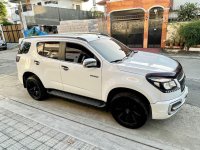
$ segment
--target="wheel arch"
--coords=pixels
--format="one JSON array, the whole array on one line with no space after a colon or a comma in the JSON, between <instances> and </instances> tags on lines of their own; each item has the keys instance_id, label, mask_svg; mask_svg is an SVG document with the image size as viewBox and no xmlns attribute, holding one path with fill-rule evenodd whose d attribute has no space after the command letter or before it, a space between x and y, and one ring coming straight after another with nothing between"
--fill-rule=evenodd
<instances>
[{"instance_id":1,"label":"wheel arch","mask_svg":"<svg viewBox=\"0 0 200 150\"><path fill-rule=\"evenodd\" d=\"M31 76L36 76L41 83L43 84L39 77L35 74L32 72L25 72L23 75L23 84L25 89L26 87L26 79Z\"/></svg>"},{"instance_id":2,"label":"wheel arch","mask_svg":"<svg viewBox=\"0 0 200 150\"><path fill-rule=\"evenodd\" d=\"M111 90L108 94L107 99L107 108L109 109L112 98L117 94L123 92L129 92L137 94L140 98L141 96L141 99L146 106L147 106L149 113L150 115L151 113L151 107L150 102L145 95L140 92L137 91L129 88L121 87L117 87L119 88L115 88Z\"/></svg>"}]
</instances>

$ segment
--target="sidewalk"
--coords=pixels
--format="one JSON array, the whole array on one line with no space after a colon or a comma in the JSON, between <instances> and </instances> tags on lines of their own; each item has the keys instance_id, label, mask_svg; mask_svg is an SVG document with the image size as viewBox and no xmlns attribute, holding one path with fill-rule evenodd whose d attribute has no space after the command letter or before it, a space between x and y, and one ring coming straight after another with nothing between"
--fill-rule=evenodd
<instances>
[{"instance_id":1,"label":"sidewalk","mask_svg":"<svg viewBox=\"0 0 200 150\"><path fill-rule=\"evenodd\" d=\"M160 149L159 147L163 147L162 149L172 149L170 145L164 145L160 143L149 141L142 138L142 142L136 141L141 139L132 134L129 136L137 138L137 140L132 140L127 137L123 137L115 133L108 132L103 130L106 127L102 125L103 129L99 129L100 123L94 127L92 126L92 122L88 122L86 118L85 119L88 124L81 123L78 115L73 119L71 119L66 116L61 116L48 111L40 109L28 104L22 103L13 99L8 98L0 96L0 119L2 130L0 126L0 132L2 135L3 140L1 142L1 134L0 137L0 147L4 148L9 145L8 149L15 144L20 145L24 149L40 149L44 150L48 149L59 150L96 150L100 149L113 150L117 149L124 150L130 149L139 150L153 150ZM73 118L73 114L69 115ZM20 139L16 138L20 135ZM17 132L18 135L13 134ZM173 145L173 149L176 149L174 146ZM13 149L19 149L14 147Z\"/></svg>"},{"instance_id":2,"label":"sidewalk","mask_svg":"<svg viewBox=\"0 0 200 150\"><path fill-rule=\"evenodd\" d=\"M22 116L14 113L1 107L0 108L0 150L2 149L13 150L19 150L17 149L24 150L34 149L39 150L46 150L50 149L57 150L75 150L79 149L86 150L96 150L100 149L96 147L87 143L74 138L70 136L57 131L41 124L29 119Z\"/></svg>"}]
</instances>

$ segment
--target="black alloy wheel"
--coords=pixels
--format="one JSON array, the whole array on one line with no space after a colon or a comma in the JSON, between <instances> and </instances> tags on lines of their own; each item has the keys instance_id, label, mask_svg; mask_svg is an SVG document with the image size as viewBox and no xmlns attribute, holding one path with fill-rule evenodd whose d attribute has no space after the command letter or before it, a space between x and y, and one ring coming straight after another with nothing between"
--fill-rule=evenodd
<instances>
[{"instance_id":1,"label":"black alloy wheel","mask_svg":"<svg viewBox=\"0 0 200 150\"><path fill-rule=\"evenodd\" d=\"M111 112L116 121L123 126L129 128L135 129L139 128L145 124L148 118L148 110L146 107L138 97L130 93L121 93L114 97L111 106Z\"/></svg>"},{"instance_id":2,"label":"black alloy wheel","mask_svg":"<svg viewBox=\"0 0 200 150\"><path fill-rule=\"evenodd\" d=\"M38 100L44 100L42 99L46 98L47 95L46 90L40 81L36 76L30 76L32 77L28 77L28 79L26 81L26 87L29 94L33 99Z\"/></svg>"}]
</instances>

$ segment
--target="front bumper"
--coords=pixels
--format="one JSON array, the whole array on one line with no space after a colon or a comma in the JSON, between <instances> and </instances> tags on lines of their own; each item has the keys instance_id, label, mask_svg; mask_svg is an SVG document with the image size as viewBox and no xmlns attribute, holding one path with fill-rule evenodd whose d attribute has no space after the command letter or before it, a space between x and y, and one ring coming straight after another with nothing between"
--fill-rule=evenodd
<instances>
[{"instance_id":1,"label":"front bumper","mask_svg":"<svg viewBox=\"0 0 200 150\"><path fill-rule=\"evenodd\" d=\"M177 98L167 101L162 102L158 102L154 104L151 104L152 112L152 119L166 119L170 117L180 110L181 107L186 101L187 96L188 92L188 87L185 87L185 89L181 96Z\"/></svg>"}]
</instances>

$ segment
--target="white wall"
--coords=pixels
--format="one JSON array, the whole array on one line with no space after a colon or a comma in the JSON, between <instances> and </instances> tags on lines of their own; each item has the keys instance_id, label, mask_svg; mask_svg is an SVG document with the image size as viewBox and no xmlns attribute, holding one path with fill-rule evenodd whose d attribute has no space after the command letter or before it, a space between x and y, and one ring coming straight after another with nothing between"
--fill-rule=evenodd
<instances>
[{"instance_id":1,"label":"white wall","mask_svg":"<svg viewBox=\"0 0 200 150\"><path fill-rule=\"evenodd\" d=\"M200 7L200 0L173 0L173 10L175 10L179 9L180 5L182 5L186 3L187 2L194 3L198 3Z\"/></svg>"},{"instance_id":2,"label":"white wall","mask_svg":"<svg viewBox=\"0 0 200 150\"><path fill-rule=\"evenodd\" d=\"M63 8L74 9L76 8L76 5L80 5L81 6L82 5L82 1L80 0L54 0L59 2L57 3L59 4L45 4L45 1L49 1L47 0L31 0L31 4L36 4L36 6L38 2L41 2L42 4L42 6L57 7Z\"/></svg>"},{"instance_id":3,"label":"white wall","mask_svg":"<svg viewBox=\"0 0 200 150\"><path fill-rule=\"evenodd\" d=\"M90 11L93 7L93 0L89 0L88 2L83 2L82 5L82 9L88 11ZM103 11L104 13L104 6L96 5L97 10L99 11ZM96 0L96 3L100 1L102 0Z\"/></svg>"}]
</instances>

